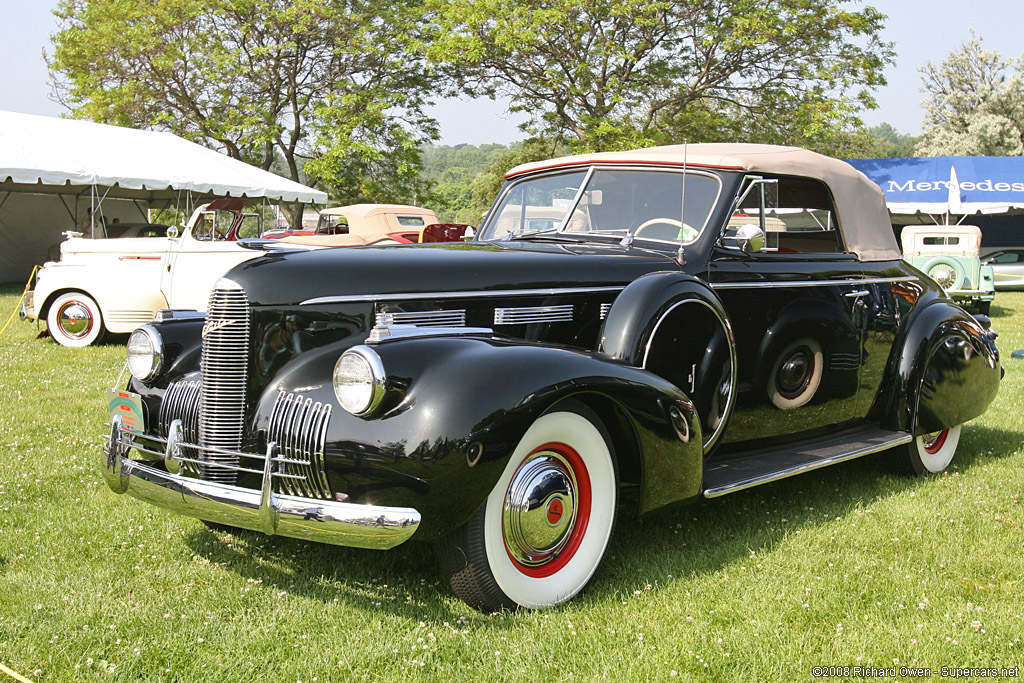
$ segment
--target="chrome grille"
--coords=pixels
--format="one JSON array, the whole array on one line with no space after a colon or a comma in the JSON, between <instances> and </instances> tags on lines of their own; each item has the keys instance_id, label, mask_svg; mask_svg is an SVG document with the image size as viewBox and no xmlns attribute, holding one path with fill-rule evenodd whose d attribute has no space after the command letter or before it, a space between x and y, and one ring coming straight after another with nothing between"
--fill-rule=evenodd
<instances>
[{"instance_id":1,"label":"chrome grille","mask_svg":"<svg viewBox=\"0 0 1024 683\"><path fill-rule=\"evenodd\" d=\"M377 312L375 321L377 326L386 326L400 324L407 324L421 326L442 326L449 327L456 326L460 327L466 325L466 311L462 309L452 309L454 310L397 312Z\"/></svg>"},{"instance_id":2,"label":"chrome grille","mask_svg":"<svg viewBox=\"0 0 1024 683\"><path fill-rule=\"evenodd\" d=\"M160 430L167 435L173 420L182 420L183 436L184 440L189 443L198 443L199 423L199 404L200 384L198 380L177 382L169 384L160 408L159 419ZM186 449L185 454L191 458L197 458L199 454L193 449ZM187 468L191 474L196 475L199 471L190 464Z\"/></svg>"},{"instance_id":3,"label":"chrome grille","mask_svg":"<svg viewBox=\"0 0 1024 683\"><path fill-rule=\"evenodd\" d=\"M600 319L605 320L607 316L611 309L612 305L611 303L602 303L600 306Z\"/></svg>"},{"instance_id":4,"label":"chrome grille","mask_svg":"<svg viewBox=\"0 0 1024 683\"><path fill-rule=\"evenodd\" d=\"M494 325L500 325L555 322L565 322L573 320L573 305L567 305L524 307L494 308Z\"/></svg>"},{"instance_id":5,"label":"chrome grille","mask_svg":"<svg viewBox=\"0 0 1024 683\"><path fill-rule=\"evenodd\" d=\"M203 345L201 361L201 386L199 394L199 446L239 452L243 438L245 394L248 365L249 322L249 303L240 285L223 277L215 285L209 301L203 332ZM237 456L206 451L204 459L211 464L200 466L200 475L203 479L229 484L234 484L238 474L230 468L239 465ZM217 463L228 467L216 467Z\"/></svg>"},{"instance_id":6,"label":"chrome grille","mask_svg":"<svg viewBox=\"0 0 1024 683\"><path fill-rule=\"evenodd\" d=\"M281 391L275 399L267 435L268 442L275 442L279 448L275 473L295 476L277 478L274 483L280 492L313 498L330 499L330 491L324 471L323 460L327 431L332 409L330 405L314 401L301 395Z\"/></svg>"}]
</instances>

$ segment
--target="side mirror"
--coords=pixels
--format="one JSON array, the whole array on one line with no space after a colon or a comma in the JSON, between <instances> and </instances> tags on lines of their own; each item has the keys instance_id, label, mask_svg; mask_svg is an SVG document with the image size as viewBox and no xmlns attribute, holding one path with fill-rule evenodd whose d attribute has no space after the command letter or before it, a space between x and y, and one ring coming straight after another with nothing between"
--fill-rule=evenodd
<instances>
[{"instance_id":1,"label":"side mirror","mask_svg":"<svg viewBox=\"0 0 1024 683\"><path fill-rule=\"evenodd\" d=\"M175 239L179 236L179 232L178 228L174 226L169 226L166 232L166 236L171 239Z\"/></svg>"},{"instance_id":2,"label":"side mirror","mask_svg":"<svg viewBox=\"0 0 1024 683\"><path fill-rule=\"evenodd\" d=\"M753 224L746 224L741 226L737 229L735 238L737 247L743 252L749 254L759 252L764 247L765 239L764 232L757 226Z\"/></svg>"},{"instance_id":3,"label":"side mirror","mask_svg":"<svg viewBox=\"0 0 1024 683\"><path fill-rule=\"evenodd\" d=\"M462 240L468 242L473 240L475 236L475 229L471 226L466 228L466 230L462 237Z\"/></svg>"}]
</instances>

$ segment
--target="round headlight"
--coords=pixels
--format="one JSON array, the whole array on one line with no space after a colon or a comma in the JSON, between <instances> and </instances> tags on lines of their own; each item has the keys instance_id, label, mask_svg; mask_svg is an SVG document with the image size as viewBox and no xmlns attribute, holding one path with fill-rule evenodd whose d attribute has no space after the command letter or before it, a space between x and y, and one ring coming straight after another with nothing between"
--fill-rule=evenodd
<instances>
[{"instance_id":1,"label":"round headlight","mask_svg":"<svg viewBox=\"0 0 1024 683\"><path fill-rule=\"evenodd\" d=\"M345 352L336 363L333 375L333 388L339 402L344 409L357 416L369 415L380 403L385 395L385 375L382 362L377 354L367 346L357 346Z\"/></svg>"},{"instance_id":2,"label":"round headlight","mask_svg":"<svg viewBox=\"0 0 1024 683\"><path fill-rule=\"evenodd\" d=\"M145 383L157 376L163 366L163 344L159 333L152 326L144 325L133 332L128 340L127 349L128 367L133 377Z\"/></svg>"}]
</instances>

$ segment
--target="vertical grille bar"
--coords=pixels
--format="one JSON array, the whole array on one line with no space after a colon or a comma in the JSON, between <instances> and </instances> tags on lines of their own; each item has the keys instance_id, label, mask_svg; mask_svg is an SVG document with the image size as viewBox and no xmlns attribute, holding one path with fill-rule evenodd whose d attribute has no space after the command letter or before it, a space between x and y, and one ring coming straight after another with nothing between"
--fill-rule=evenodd
<instances>
[{"instance_id":1,"label":"vertical grille bar","mask_svg":"<svg viewBox=\"0 0 1024 683\"><path fill-rule=\"evenodd\" d=\"M240 450L244 431L244 412L246 381L248 368L249 321L249 302L240 285L223 277L216 283L210 298L203 333L201 372L202 381L199 396L199 445L236 451ZM234 485L238 473L226 468L211 466L203 466L200 473L203 479ZM238 465L238 457L207 453L205 458L212 463Z\"/></svg>"}]
</instances>

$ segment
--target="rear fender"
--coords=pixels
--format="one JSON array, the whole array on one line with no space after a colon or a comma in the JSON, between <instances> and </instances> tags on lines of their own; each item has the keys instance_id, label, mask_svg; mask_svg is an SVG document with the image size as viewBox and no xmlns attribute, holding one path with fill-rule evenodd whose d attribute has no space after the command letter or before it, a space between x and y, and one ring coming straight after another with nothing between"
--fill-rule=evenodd
<instances>
[{"instance_id":1,"label":"rear fender","mask_svg":"<svg viewBox=\"0 0 1024 683\"><path fill-rule=\"evenodd\" d=\"M895 365L895 415L900 423L891 426L919 435L958 425L983 414L997 393L1002 373L998 349L978 322L958 306L947 301L937 300L927 305L912 318Z\"/></svg>"}]
</instances>

